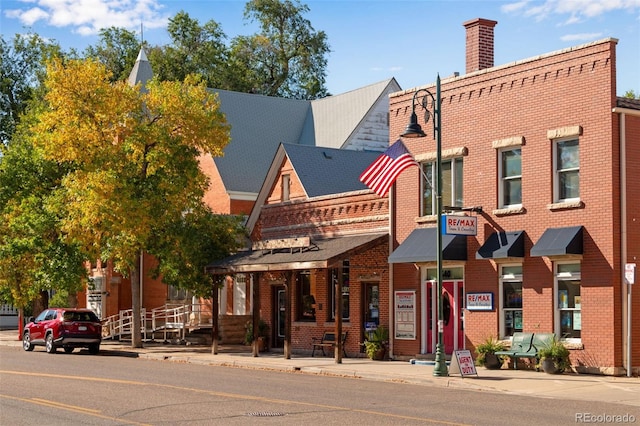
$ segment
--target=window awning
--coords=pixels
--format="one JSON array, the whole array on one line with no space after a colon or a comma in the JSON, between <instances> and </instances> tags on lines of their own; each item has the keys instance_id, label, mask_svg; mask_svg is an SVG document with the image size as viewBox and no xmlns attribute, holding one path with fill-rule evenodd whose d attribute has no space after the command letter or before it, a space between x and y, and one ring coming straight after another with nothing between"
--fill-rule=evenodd
<instances>
[{"instance_id":1,"label":"window awning","mask_svg":"<svg viewBox=\"0 0 640 426\"><path fill-rule=\"evenodd\" d=\"M397 247L389 257L389 263L414 263L433 262L437 261L437 239L436 228L419 228L413 230L409 236ZM442 235L442 256L443 260L467 260L467 237L458 235Z\"/></svg>"},{"instance_id":2,"label":"window awning","mask_svg":"<svg viewBox=\"0 0 640 426\"><path fill-rule=\"evenodd\" d=\"M366 235L343 237L319 240L313 240L313 244L307 248L301 249L256 250L239 252L226 258L211 263L205 268L207 272L213 274L251 272L282 271L289 270L320 269L332 267L338 262L355 254L373 247L383 242L388 238L388 234L371 234Z\"/></svg>"},{"instance_id":3,"label":"window awning","mask_svg":"<svg viewBox=\"0 0 640 426\"><path fill-rule=\"evenodd\" d=\"M492 233L476 253L476 259L494 259L517 258L524 258L524 231L515 231L509 232L501 231Z\"/></svg>"},{"instance_id":4,"label":"window awning","mask_svg":"<svg viewBox=\"0 0 640 426\"><path fill-rule=\"evenodd\" d=\"M549 256L572 255L578 255L583 254L583 226L573 226L575 227L548 228L534 245L531 250L530 256Z\"/></svg>"}]
</instances>

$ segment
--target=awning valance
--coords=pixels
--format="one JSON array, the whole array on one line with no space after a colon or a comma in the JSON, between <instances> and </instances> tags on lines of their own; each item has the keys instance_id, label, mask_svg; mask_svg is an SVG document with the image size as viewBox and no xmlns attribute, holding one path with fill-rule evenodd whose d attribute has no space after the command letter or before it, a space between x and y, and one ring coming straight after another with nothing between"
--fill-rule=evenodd
<instances>
[{"instance_id":1,"label":"awning valance","mask_svg":"<svg viewBox=\"0 0 640 426\"><path fill-rule=\"evenodd\" d=\"M583 254L583 226L572 226L574 227L550 228L546 229L540 239L535 243L530 252L531 256L550 256L573 255L579 255Z\"/></svg>"},{"instance_id":2,"label":"awning valance","mask_svg":"<svg viewBox=\"0 0 640 426\"><path fill-rule=\"evenodd\" d=\"M524 231L515 231L509 232L501 231L492 233L476 253L476 259L494 259L517 258L524 258Z\"/></svg>"},{"instance_id":3,"label":"awning valance","mask_svg":"<svg viewBox=\"0 0 640 426\"><path fill-rule=\"evenodd\" d=\"M226 258L213 262L206 267L206 272L214 274L248 272L259 272L292 270L319 269L332 267L339 261L383 242L388 238L388 234L371 234L365 235L342 237L318 240L312 239L313 244L305 249L256 250L239 252Z\"/></svg>"},{"instance_id":4,"label":"awning valance","mask_svg":"<svg viewBox=\"0 0 640 426\"><path fill-rule=\"evenodd\" d=\"M437 239L436 228L419 228L413 230L409 236L399 245L389 257L389 263L420 263L437 261ZM443 260L467 260L467 237L458 235L442 235L442 254Z\"/></svg>"}]
</instances>

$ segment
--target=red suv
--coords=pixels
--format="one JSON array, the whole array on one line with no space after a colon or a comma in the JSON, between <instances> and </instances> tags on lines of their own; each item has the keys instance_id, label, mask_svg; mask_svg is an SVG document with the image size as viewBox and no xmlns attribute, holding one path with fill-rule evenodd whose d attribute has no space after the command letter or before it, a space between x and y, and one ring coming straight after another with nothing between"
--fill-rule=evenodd
<instances>
[{"instance_id":1,"label":"red suv","mask_svg":"<svg viewBox=\"0 0 640 426\"><path fill-rule=\"evenodd\" d=\"M95 313L87 309L57 308L49 308L40 313L35 319L32 318L26 326L22 338L24 351L32 351L36 345L44 345L48 353L55 353L58 347L62 347L66 353L71 353L76 347L86 347L92 355L99 352L102 334L102 325Z\"/></svg>"}]
</instances>

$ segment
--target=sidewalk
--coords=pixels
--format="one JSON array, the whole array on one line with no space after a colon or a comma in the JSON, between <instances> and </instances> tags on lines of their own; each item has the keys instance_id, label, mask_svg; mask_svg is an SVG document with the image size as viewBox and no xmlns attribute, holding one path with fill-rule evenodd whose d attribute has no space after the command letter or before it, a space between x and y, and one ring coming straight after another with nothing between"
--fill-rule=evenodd
<instances>
[{"instance_id":1,"label":"sidewalk","mask_svg":"<svg viewBox=\"0 0 640 426\"><path fill-rule=\"evenodd\" d=\"M481 367L477 368L477 376L462 376L434 377L432 364L420 361L413 363L405 361L372 361L367 358L343 358L342 363L337 365L332 357L313 357L295 354L289 359L285 359L282 353L262 353L257 357L253 357L248 347L241 348L220 346L218 354L212 355L210 346L188 346L157 343L145 343L144 348L134 349L127 343L104 340L100 349L103 354L114 351L126 352L140 358L206 365L297 372L412 384L441 386L455 388L507 393L549 398L558 398L617 403L640 407L640 377L619 377L573 374L551 375L536 371L507 369L497 370L488 370ZM0 331L0 345L22 347L15 330ZM42 346L35 350L45 350Z\"/></svg>"}]
</instances>

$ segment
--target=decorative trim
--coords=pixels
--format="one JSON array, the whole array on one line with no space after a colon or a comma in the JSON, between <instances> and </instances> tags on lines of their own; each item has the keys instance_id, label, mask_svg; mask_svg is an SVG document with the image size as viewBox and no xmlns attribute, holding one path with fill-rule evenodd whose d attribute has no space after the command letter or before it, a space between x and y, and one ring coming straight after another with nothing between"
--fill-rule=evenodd
<instances>
[{"instance_id":1,"label":"decorative trim","mask_svg":"<svg viewBox=\"0 0 640 426\"><path fill-rule=\"evenodd\" d=\"M435 215L427 215L423 216L420 216L415 218L415 222L419 224L428 223L436 223L437 221L437 216Z\"/></svg>"},{"instance_id":2,"label":"decorative trim","mask_svg":"<svg viewBox=\"0 0 640 426\"><path fill-rule=\"evenodd\" d=\"M443 159L449 159L468 155L468 147L458 147L456 148L442 150L441 157ZM415 160L418 162L434 162L437 158L437 150L432 152L424 153L415 155Z\"/></svg>"},{"instance_id":3,"label":"decorative trim","mask_svg":"<svg viewBox=\"0 0 640 426\"><path fill-rule=\"evenodd\" d=\"M547 138L551 140L556 139L567 137L577 136L581 136L583 134L583 130L582 126L577 125L575 126L570 126L549 130L547 132Z\"/></svg>"},{"instance_id":4,"label":"decorative trim","mask_svg":"<svg viewBox=\"0 0 640 426\"><path fill-rule=\"evenodd\" d=\"M521 146L525 144L525 140L524 136L514 136L508 138L497 140L492 141L492 148L496 149L514 146Z\"/></svg>"}]
</instances>

